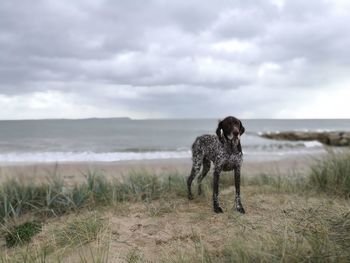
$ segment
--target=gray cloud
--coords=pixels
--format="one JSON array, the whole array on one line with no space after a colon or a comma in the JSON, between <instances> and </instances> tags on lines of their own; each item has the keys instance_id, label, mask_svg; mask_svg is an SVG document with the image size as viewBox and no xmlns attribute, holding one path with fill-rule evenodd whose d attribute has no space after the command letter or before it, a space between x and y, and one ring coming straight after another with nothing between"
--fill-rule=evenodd
<instances>
[{"instance_id":1,"label":"gray cloud","mask_svg":"<svg viewBox=\"0 0 350 263\"><path fill-rule=\"evenodd\" d=\"M181 1L171 2L163 0L133 1L113 1L109 0L91 1L33 1L5 0L0 3L0 94L8 101L25 98L30 99L34 94L52 91L59 92L63 99L68 96L73 108L76 103L83 103L90 109L89 114L128 114L132 116L197 117L220 116L231 111L250 117L259 116L274 117L277 110L299 101L300 105L305 103L305 98L292 91L305 90L311 96L350 82L348 75L350 60L348 49L350 42L347 26L350 22L350 6L341 1L303 1L299 0L243 1ZM53 109L47 111L48 117L58 116ZM231 102L238 97L238 101L233 108ZM12 106L10 115L17 111Z\"/></svg>"}]
</instances>

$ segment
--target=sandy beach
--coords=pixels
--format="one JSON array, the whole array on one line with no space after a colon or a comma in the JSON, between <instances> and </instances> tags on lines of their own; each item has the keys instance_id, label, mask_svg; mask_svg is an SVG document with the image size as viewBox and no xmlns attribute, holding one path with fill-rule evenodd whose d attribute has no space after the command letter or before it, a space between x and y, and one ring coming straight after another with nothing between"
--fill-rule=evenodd
<instances>
[{"instance_id":1,"label":"sandy beach","mask_svg":"<svg viewBox=\"0 0 350 263\"><path fill-rule=\"evenodd\" d=\"M0 166L0 182L12 178L18 178L21 180L32 180L39 181L56 174L60 176L69 183L77 182L90 172L102 174L110 178L121 178L136 172L159 175L159 176L174 173L180 174L185 176L190 173L191 165L191 158L184 158L182 159L167 159L141 160L110 162L77 162L55 163L30 163L8 164ZM242 171L242 176L253 176L262 174L290 176L304 174L308 170L311 163L313 163L318 156L310 156L312 155L302 156L290 156L273 160L246 158L243 164Z\"/></svg>"}]
</instances>

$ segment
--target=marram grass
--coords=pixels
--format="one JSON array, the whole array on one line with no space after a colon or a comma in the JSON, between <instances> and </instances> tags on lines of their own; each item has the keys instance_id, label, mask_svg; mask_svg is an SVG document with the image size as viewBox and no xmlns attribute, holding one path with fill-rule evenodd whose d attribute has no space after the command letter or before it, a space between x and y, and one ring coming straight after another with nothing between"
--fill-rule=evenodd
<instances>
[{"instance_id":1,"label":"marram grass","mask_svg":"<svg viewBox=\"0 0 350 263\"><path fill-rule=\"evenodd\" d=\"M0 222L9 218L17 218L26 213L32 213L49 216L58 216L68 212L80 210L85 207L90 207L115 204L122 202L130 202L156 200L162 198L169 198L177 196L186 197L186 180L183 176L176 174L160 177L148 174L134 173L122 180L115 180L109 181L102 175L95 173L90 173L86 175L86 181L78 184L72 187L65 186L64 182L58 177L41 184L26 183L22 183L17 180L11 180L4 183L0 188Z\"/></svg>"},{"instance_id":2,"label":"marram grass","mask_svg":"<svg viewBox=\"0 0 350 263\"><path fill-rule=\"evenodd\" d=\"M4 232L6 233L5 238L7 247L12 247L18 245L22 245L26 243L30 242L33 236L40 232L42 227L40 222L36 221L29 221L22 224L8 228L6 228Z\"/></svg>"},{"instance_id":3,"label":"marram grass","mask_svg":"<svg viewBox=\"0 0 350 263\"><path fill-rule=\"evenodd\" d=\"M50 216L57 216L72 211L76 211L85 207L89 207L114 204L124 202L146 201L174 197L186 197L186 176L176 174L158 176L145 173L133 173L122 180L108 180L101 174L90 172L85 176L86 180L71 187L66 186L61 178L56 174L46 182L41 184L27 183L22 183L15 179L7 181L0 186L0 222L7 218L16 218L27 213L33 213ZM295 193L303 193L313 191L350 198L350 155L331 155L313 164L309 176L293 178L288 177L263 175L250 178L243 178L242 185L256 185L269 187L268 191ZM233 186L233 177L223 174L220 181L222 186ZM210 174L204 182L204 189L210 189L211 181Z\"/></svg>"},{"instance_id":4,"label":"marram grass","mask_svg":"<svg viewBox=\"0 0 350 263\"><path fill-rule=\"evenodd\" d=\"M330 154L325 158L317 161L311 168L311 173L309 177L309 185L315 188L320 192L324 192L328 194L335 195L339 195L349 199L350 195L350 154Z\"/></svg>"},{"instance_id":5,"label":"marram grass","mask_svg":"<svg viewBox=\"0 0 350 263\"><path fill-rule=\"evenodd\" d=\"M251 225L247 219L250 215L224 214L236 223L229 227L242 228L242 232L234 236L220 246L214 248L204 241L207 237L199 233L197 238L189 239L195 250L189 250L179 247L178 253L165 251L155 262L350 262L350 214L348 206L337 206L338 199L345 203L349 197L349 156L339 155L332 155L327 158L320 160L312 166L310 173L298 178L266 175L242 178L242 195L249 192L250 196L263 195L273 199L287 199L293 202L295 196L305 199L323 200L320 206L303 206L303 201L292 209L286 209L282 206L278 216L286 218L275 222L268 222L269 228L265 229L265 225ZM130 205L132 203L142 204L141 215L156 220L168 215L176 216L178 212L188 209L182 202L174 202L174 200L186 200L186 176L177 174L158 176L145 173L133 173L121 180L109 180L101 174L91 172L86 175L85 181L69 187L56 175L52 179L40 184L24 183L14 180L7 181L0 186L0 223L4 226L23 221L24 215L30 214L35 218L46 216L63 216L68 213L82 213L102 207ZM60 250L73 251L92 245L90 250L81 250L76 262L109 262L109 248L103 246L96 248L93 244L97 243L102 233L109 232L105 220L98 216L80 217L63 223L59 228L40 237L53 241L44 246L35 246L31 244L9 249L16 252L14 257L0 252L0 262L65 262L66 254L56 252ZM121 258L126 262L143 262L143 256L141 251L130 248L130 253ZM191 219L195 224L205 222L211 218L222 218L222 215L215 217L207 211L198 210L196 214L202 212L204 216L200 218L192 215ZM233 187L233 174L222 174L220 187L227 186ZM212 176L208 175L203 184L207 192L211 193ZM220 233L216 232L217 239L220 239ZM265 207L264 215L270 211ZM191 207L195 206L196 202L192 202ZM264 198L263 206L267 204ZM206 199L211 199L210 194Z\"/></svg>"},{"instance_id":6,"label":"marram grass","mask_svg":"<svg viewBox=\"0 0 350 263\"><path fill-rule=\"evenodd\" d=\"M86 218L82 218L76 219L68 223L65 228L61 229L56 229L53 234L55 238L55 244L59 247L72 247L81 246L92 241L96 239L99 233L104 229L105 225L102 219L95 215Z\"/></svg>"}]
</instances>

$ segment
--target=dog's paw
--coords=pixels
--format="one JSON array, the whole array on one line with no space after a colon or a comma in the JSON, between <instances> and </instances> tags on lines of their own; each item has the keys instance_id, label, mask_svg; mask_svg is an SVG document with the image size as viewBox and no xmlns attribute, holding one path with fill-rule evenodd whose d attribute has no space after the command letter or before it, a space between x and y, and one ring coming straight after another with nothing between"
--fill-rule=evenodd
<instances>
[{"instance_id":1,"label":"dog's paw","mask_svg":"<svg viewBox=\"0 0 350 263\"><path fill-rule=\"evenodd\" d=\"M217 206L214 207L214 212L217 213L223 213L223 209L221 207Z\"/></svg>"},{"instance_id":2,"label":"dog's paw","mask_svg":"<svg viewBox=\"0 0 350 263\"><path fill-rule=\"evenodd\" d=\"M236 210L241 213L244 214L245 214L245 211L243 207L242 206L238 206L237 208L236 206Z\"/></svg>"},{"instance_id":3,"label":"dog's paw","mask_svg":"<svg viewBox=\"0 0 350 263\"><path fill-rule=\"evenodd\" d=\"M194 198L192 194L189 194L188 197L189 200L193 200Z\"/></svg>"}]
</instances>

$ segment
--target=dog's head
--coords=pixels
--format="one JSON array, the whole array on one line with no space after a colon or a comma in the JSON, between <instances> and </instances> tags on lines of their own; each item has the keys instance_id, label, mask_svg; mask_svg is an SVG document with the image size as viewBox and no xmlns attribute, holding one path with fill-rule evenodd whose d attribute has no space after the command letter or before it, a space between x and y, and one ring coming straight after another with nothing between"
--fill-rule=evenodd
<instances>
[{"instance_id":1,"label":"dog's head","mask_svg":"<svg viewBox=\"0 0 350 263\"><path fill-rule=\"evenodd\" d=\"M225 139L232 142L238 143L241 135L245 132L245 129L240 120L234 117L230 116L223 119L225 120L220 121L216 130L216 133L222 143L223 143Z\"/></svg>"}]
</instances>

